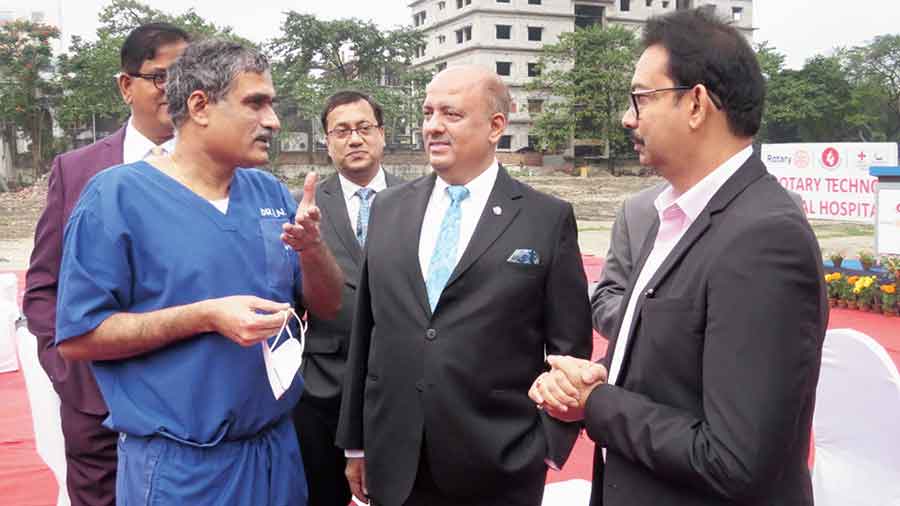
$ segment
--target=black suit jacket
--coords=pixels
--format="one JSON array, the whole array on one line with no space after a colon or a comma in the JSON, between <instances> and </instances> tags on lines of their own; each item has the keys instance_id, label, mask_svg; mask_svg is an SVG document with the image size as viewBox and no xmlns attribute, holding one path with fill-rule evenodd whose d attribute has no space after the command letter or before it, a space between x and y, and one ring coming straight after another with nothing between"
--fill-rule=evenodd
<instances>
[{"instance_id":1,"label":"black suit jacket","mask_svg":"<svg viewBox=\"0 0 900 506\"><path fill-rule=\"evenodd\" d=\"M338 432L339 447L365 450L368 492L379 503L400 504L410 493L417 471L424 435L429 464L437 486L449 495L464 498L488 498L516 487L542 487L546 474L546 456L561 464L569 454L579 429L544 417L526 395L533 380L543 371L545 353L590 356L591 334L586 281L577 241L577 230L571 205L513 180L502 167L472 238L450 278L432 315L418 258L419 237L425 210L436 180L434 174L383 192L373 205L359 289ZM513 264L506 260L517 249L534 249L540 257L540 265Z\"/></svg>"},{"instance_id":2,"label":"black suit jacket","mask_svg":"<svg viewBox=\"0 0 900 506\"><path fill-rule=\"evenodd\" d=\"M316 188L316 202L322 213L321 234L344 274L345 281L342 291L342 304L338 314L333 320L322 320L309 312L303 364L301 370L305 382L304 397L320 404L334 407L335 424L339 404L352 321L355 308L356 293L362 259L362 251L352 227L338 174L336 173L321 182ZM388 187L401 184L403 180L385 171L385 180ZM298 201L303 197L299 193Z\"/></svg>"},{"instance_id":3,"label":"black suit jacket","mask_svg":"<svg viewBox=\"0 0 900 506\"><path fill-rule=\"evenodd\" d=\"M807 461L815 390L828 314L820 251L815 237L802 212L755 155L727 181L693 223L639 296L622 370L615 386L598 386L588 399L585 422L589 434L597 443L592 504L610 506L644 504L665 505L813 505ZM624 300L630 297L638 273L646 261L652 241L646 242ZM600 445L609 448L605 467L599 453ZM650 234L655 237L658 219Z\"/></svg>"}]
</instances>

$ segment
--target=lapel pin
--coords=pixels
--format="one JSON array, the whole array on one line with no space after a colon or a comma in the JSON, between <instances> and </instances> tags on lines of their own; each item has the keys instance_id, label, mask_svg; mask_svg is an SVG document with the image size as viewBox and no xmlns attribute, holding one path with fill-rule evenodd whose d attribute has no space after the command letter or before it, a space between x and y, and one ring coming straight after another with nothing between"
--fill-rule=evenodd
<instances>
[{"instance_id":1,"label":"lapel pin","mask_svg":"<svg viewBox=\"0 0 900 506\"><path fill-rule=\"evenodd\" d=\"M492 209L493 214L497 216L500 216L502 213L502 208L499 206L494 206Z\"/></svg>"}]
</instances>

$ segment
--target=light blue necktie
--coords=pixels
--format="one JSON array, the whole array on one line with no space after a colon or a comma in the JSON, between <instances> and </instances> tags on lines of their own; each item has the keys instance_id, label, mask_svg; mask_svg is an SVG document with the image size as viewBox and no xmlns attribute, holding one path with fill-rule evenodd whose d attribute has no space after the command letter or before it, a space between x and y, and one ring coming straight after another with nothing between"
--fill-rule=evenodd
<instances>
[{"instance_id":1,"label":"light blue necktie","mask_svg":"<svg viewBox=\"0 0 900 506\"><path fill-rule=\"evenodd\" d=\"M360 200L360 205L357 218L356 235L358 241L361 247L365 244L367 232L370 209L370 198L376 193L372 189L363 187L357 190L354 195L358 196Z\"/></svg>"},{"instance_id":2,"label":"light blue necktie","mask_svg":"<svg viewBox=\"0 0 900 506\"><path fill-rule=\"evenodd\" d=\"M442 221L438 237L429 265L426 287L430 306L433 311L448 280L456 264L457 248L459 237L460 218L461 214L460 202L469 197L469 191L465 186L456 185L445 188L451 201Z\"/></svg>"}]
</instances>

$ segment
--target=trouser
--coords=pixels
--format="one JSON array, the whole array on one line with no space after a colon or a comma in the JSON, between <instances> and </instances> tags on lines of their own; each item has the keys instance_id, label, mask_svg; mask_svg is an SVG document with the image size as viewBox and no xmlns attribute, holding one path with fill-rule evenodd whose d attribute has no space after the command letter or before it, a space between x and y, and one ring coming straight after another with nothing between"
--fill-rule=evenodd
<instances>
[{"instance_id":1,"label":"trouser","mask_svg":"<svg viewBox=\"0 0 900 506\"><path fill-rule=\"evenodd\" d=\"M177 441L163 436L140 437L123 434L119 437L119 462L117 484L118 506L178 505L255 506L305 506L307 494L302 461L290 416L285 416L270 427L247 439L224 441L214 446L204 447Z\"/></svg>"},{"instance_id":2,"label":"trouser","mask_svg":"<svg viewBox=\"0 0 900 506\"><path fill-rule=\"evenodd\" d=\"M66 488L72 506L111 506L115 504L117 457L116 445L118 434L101 425L107 415L95 415L78 411L64 402L60 402L61 425L65 443L66 469Z\"/></svg>"},{"instance_id":3,"label":"trouser","mask_svg":"<svg viewBox=\"0 0 900 506\"><path fill-rule=\"evenodd\" d=\"M340 403L340 398L326 401L311 398L305 393L293 411L293 417L299 443L301 449L309 492L308 506L347 506L351 498L351 493L345 474L346 460L343 449L336 447L335 443Z\"/></svg>"}]
</instances>

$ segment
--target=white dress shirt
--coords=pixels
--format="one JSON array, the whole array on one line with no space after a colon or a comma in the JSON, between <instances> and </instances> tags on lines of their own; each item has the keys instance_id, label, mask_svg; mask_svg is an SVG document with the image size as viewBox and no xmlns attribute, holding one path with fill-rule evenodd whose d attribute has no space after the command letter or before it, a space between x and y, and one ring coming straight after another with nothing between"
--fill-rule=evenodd
<instances>
[{"instance_id":1,"label":"white dress shirt","mask_svg":"<svg viewBox=\"0 0 900 506\"><path fill-rule=\"evenodd\" d=\"M459 261L470 241L495 183L499 170L499 162L495 161L481 174L465 185L469 192L469 196L460 202L460 224L455 263ZM442 222L445 214L450 205L451 201L446 189L450 185L438 175L424 215L419 241L419 260L423 279L428 279L428 270L433 252L437 242Z\"/></svg>"},{"instance_id":2,"label":"white dress shirt","mask_svg":"<svg viewBox=\"0 0 900 506\"><path fill-rule=\"evenodd\" d=\"M136 162L145 159L157 145L146 137L133 126L133 118L129 118L126 127L125 136L123 144L123 163L127 164ZM175 136L160 145L168 154L173 154L176 142Z\"/></svg>"},{"instance_id":3,"label":"white dress shirt","mask_svg":"<svg viewBox=\"0 0 900 506\"><path fill-rule=\"evenodd\" d=\"M361 197L355 193L363 187L355 183L338 173L339 180L342 190L351 225L351 230L356 231L359 211L361 203ZM387 187L386 180L383 168L379 167L378 171L366 187L375 191L375 195L371 196L369 201L374 200L376 195Z\"/></svg>"}]
</instances>

